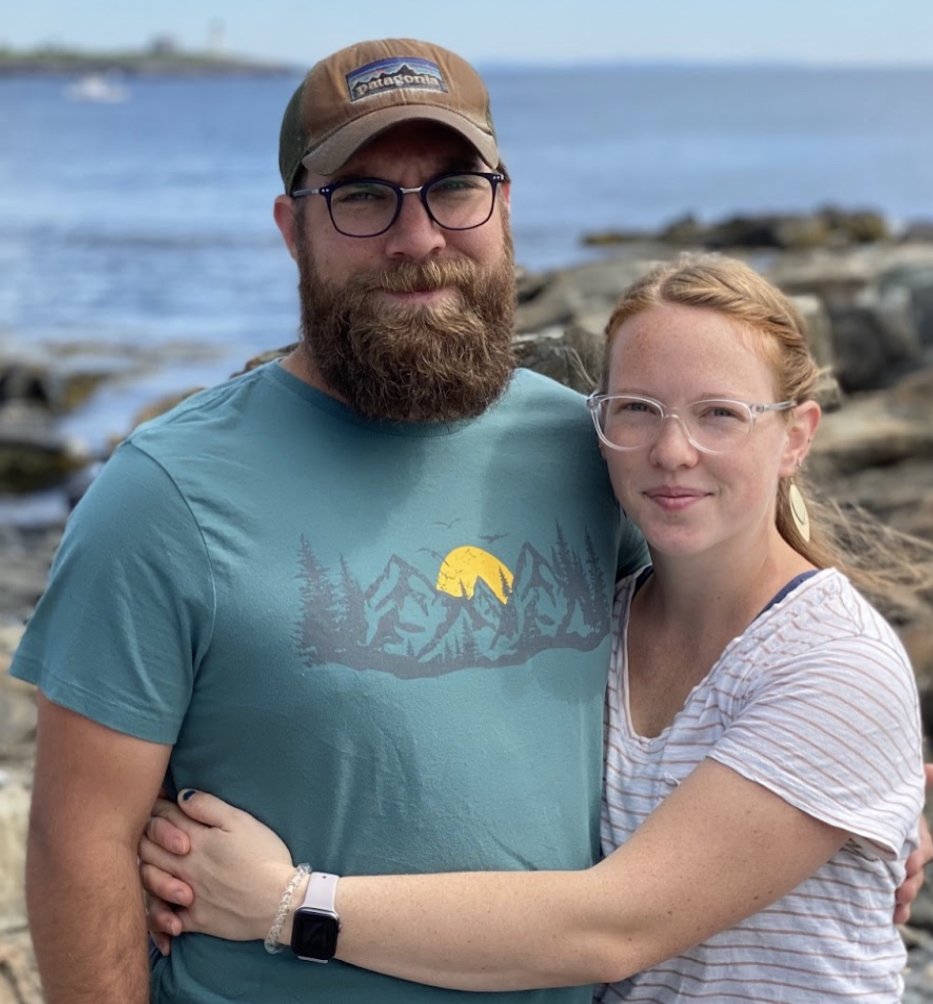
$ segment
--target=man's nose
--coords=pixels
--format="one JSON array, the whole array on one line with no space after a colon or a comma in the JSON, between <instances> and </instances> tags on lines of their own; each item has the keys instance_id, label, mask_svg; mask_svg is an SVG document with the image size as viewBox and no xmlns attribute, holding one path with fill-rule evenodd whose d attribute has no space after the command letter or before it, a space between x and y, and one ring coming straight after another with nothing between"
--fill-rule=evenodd
<instances>
[{"instance_id":1,"label":"man's nose","mask_svg":"<svg viewBox=\"0 0 933 1004\"><path fill-rule=\"evenodd\" d=\"M440 251L446 246L445 231L432 220L418 193L413 192L402 195L402 203L398 218L387 232L386 251L390 256L419 259Z\"/></svg>"}]
</instances>

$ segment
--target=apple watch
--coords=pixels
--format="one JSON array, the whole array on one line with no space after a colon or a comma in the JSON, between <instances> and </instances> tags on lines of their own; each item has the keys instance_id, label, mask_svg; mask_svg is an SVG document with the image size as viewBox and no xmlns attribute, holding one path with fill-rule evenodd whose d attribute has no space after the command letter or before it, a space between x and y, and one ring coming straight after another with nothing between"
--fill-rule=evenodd
<instances>
[{"instance_id":1,"label":"apple watch","mask_svg":"<svg viewBox=\"0 0 933 1004\"><path fill-rule=\"evenodd\" d=\"M326 963L335 956L340 925L339 917L335 910L335 898L338 876L326 873L312 872L304 899L294 914L290 948L300 960Z\"/></svg>"}]
</instances>

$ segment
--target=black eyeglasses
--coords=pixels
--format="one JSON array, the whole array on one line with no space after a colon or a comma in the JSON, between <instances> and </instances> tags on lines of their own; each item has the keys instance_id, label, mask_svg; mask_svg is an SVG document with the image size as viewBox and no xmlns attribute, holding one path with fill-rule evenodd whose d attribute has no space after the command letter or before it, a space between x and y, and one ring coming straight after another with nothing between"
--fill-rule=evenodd
<instances>
[{"instance_id":1,"label":"black eyeglasses","mask_svg":"<svg viewBox=\"0 0 933 1004\"><path fill-rule=\"evenodd\" d=\"M416 187L406 188L381 179L366 178L335 183L316 188L297 189L292 194L293 199L317 194L325 198L331 220L336 230L343 235L362 238L379 236L387 231L400 215L403 196L418 194L428 216L439 227L449 230L468 230L484 225L492 215L498 186L507 180L504 174L493 172L457 172L442 174Z\"/></svg>"}]
</instances>

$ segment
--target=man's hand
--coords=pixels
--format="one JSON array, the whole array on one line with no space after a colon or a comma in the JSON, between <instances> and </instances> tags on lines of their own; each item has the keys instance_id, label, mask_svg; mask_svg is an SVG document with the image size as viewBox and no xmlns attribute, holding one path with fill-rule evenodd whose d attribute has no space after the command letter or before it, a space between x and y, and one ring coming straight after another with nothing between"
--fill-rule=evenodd
<instances>
[{"instance_id":1,"label":"man's hand","mask_svg":"<svg viewBox=\"0 0 933 1004\"><path fill-rule=\"evenodd\" d=\"M895 924L905 924L909 921L912 905L924 883L924 868L933 858L933 841L925 816L921 815L919 826L919 847L907 858L905 879L896 892L894 918ZM927 794L933 789L933 764L924 764Z\"/></svg>"}]
</instances>

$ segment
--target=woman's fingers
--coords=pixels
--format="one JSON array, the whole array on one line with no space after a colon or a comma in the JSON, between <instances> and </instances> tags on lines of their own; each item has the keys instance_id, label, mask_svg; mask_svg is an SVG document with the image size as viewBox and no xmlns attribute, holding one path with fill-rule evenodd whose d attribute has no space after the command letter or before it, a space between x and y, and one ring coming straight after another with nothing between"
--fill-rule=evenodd
<instances>
[{"instance_id":1,"label":"woman's fingers","mask_svg":"<svg viewBox=\"0 0 933 1004\"><path fill-rule=\"evenodd\" d=\"M171 950L172 938L169 936L150 929L150 939L156 947L160 954L164 957L170 956Z\"/></svg>"},{"instance_id":2,"label":"woman's fingers","mask_svg":"<svg viewBox=\"0 0 933 1004\"><path fill-rule=\"evenodd\" d=\"M206 792L191 788L181 789L178 796L177 806L183 813L186 818L208 826L226 829L235 822L238 816L243 815L242 811L219 798Z\"/></svg>"},{"instance_id":3,"label":"woman's fingers","mask_svg":"<svg viewBox=\"0 0 933 1004\"><path fill-rule=\"evenodd\" d=\"M176 855L184 855L190 852L191 844L189 835L166 816L153 814L149 819L145 829L145 837L164 850ZM174 811L179 812L173 803L164 803L171 806ZM157 812L157 805L152 811Z\"/></svg>"},{"instance_id":4,"label":"woman's fingers","mask_svg":"<svg viewBox=\"0 0 933 1004\"><path fill-rule=\"evenodd\" d=\"M171 904L182 907L190 907L194 901L194 893L190 886L171 872L155 864L148 862L144 860L140 867L140 876L144 889L150 898L156 898Z\"/></svg>"},{"instance_id":5,"label":"woman's fingers","mask_svg":"<svg viewBox=\"0 0 933 1004\"><path fill-rule=\"evenodd\" d=\"M163 950L164 942L183 933L183 925L176 911L172 909L171 905L158 897L150 896L147 903L147 916L149 931L161 953L165 955L169 953Z\"/></svg>"}]
</instances>

